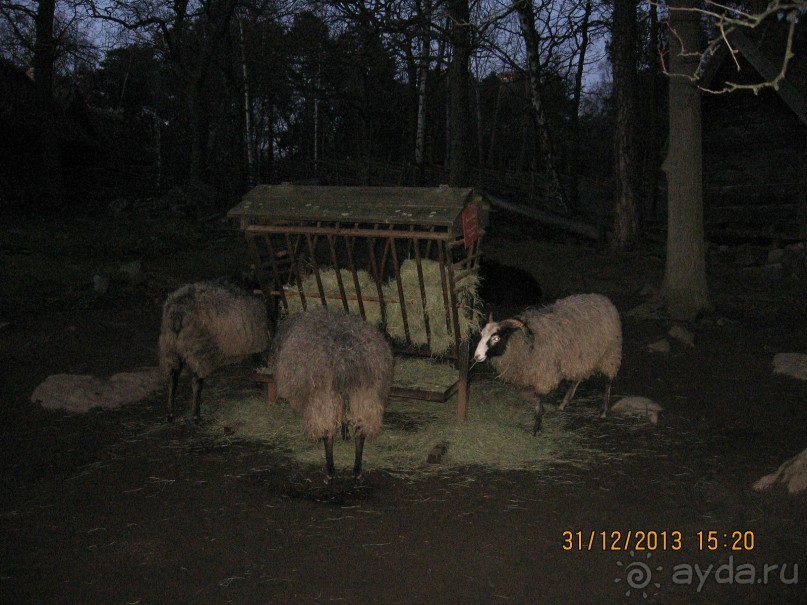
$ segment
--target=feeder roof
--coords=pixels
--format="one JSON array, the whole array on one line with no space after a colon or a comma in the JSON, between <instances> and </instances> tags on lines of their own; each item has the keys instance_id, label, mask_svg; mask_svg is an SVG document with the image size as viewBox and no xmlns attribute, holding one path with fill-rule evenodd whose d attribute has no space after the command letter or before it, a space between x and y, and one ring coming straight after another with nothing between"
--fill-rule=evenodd
<instances>
[{"instance_id":1,"label":"feeder roof","mask_svg":"<svg viewBox=\"0 0 807 605\"><path fill-rule=\"evenodd\" d=\"M481 197L472 188L432 187L358 187L281 185L258 185L246 194L240 203L228 212L227 216L270 221L303 221L307 222L330 221L349 223L376 223L452 227L467 204L475 200L481 201Z\"/></svg>"}]
</instances>

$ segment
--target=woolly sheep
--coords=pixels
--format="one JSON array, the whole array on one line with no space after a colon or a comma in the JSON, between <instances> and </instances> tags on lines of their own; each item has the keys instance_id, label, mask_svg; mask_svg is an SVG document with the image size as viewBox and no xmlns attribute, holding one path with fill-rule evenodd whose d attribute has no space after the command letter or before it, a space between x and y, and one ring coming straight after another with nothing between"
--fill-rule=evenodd
<instances>
[{"instance_id":1,"label":"woolly sheep","mask_svg":"<svg viewBox=\"0 0 807 605\"><path fill-rule=\"evenodd\" d=\"M562 411L571 401L579 384L596 373L602 373L608 380L605 389L602 417L606 416L610 398L611 382L616 376L621 364L622 338L621 321L617 310L607 297L596 294L580 294L563 298L544 308L527 310L517 317L494 322L491 314L474 354L475 361L482 362L489 358L500 378L522 388L524 395L535 402L534 435L540 430L543 411L541 398L556 388L563 379L573 381L560 406Z\"/></svg>"},{"instance_id":2,"label":"woolly sheep","mask_svg":"<svg viewBox=\"0 0 807 605\"><path fill-rule=\"evenodd\" d=\"M334 475L333 440L343 427L350 427L355 443L355 459L353 474L358 479L361 475L364 440L374 438L381 430L385 403L391 389L394 360L391 346L377 328L357 316L326 308L318 308L309 312L292 316L282 323L277 333L273 346L274 376L278 396L287 400L294 411L301 416L304 434L311 441L324 440L327 473L329 481Z\"/></svg>"},{"instance_id":3,"label":"woolly sheep","mask_svg":"<svg viewBox=\"0 0 807 605\"><path fill-rule=\"evenodd\" d=\"M168 409L167 416L169 423L174 417L174 405L179 375L186 364L192 372L193 416L195 422L199 422L201 393L204 380L218 368L237 361L247 356L265 352L269 347L269 338L266 307L260 298L227 283L212 281L184 285L169 295L164 304L159 343L159 353L160 365L169 377Z\"/></svg>"},{"instance_id":4,"label":"woolly sheep","mask_svg":"<svg viewBox=\"0 0 807 605\"><path fill-rule=\"evenodd\" d=\"M540 285L534 276L523 268L503 264L491 259L483 258L479 268L480 285L479 290L479 296L489 308L493 308L505 314L509 308L516 312L530 305L536 305L541 301L543 293Z\"/></svg>"}]
</instances>

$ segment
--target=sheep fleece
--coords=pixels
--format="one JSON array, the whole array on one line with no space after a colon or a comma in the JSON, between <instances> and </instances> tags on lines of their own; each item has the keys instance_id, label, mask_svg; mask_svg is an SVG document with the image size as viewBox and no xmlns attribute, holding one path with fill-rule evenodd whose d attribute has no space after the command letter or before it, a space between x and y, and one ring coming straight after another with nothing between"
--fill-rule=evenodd
<instances>
[{"instance_id":1,"label":"sheep fleece","mask_svg":"<svg viewBox=\"0 0 807 605\"><path fill-rule=\"evenodd\" d=\"M275 367L274 372L278 396L287 400L295 412L301 415L304 434L311 441L336 436L344 423L352 427L354 436L363 435L370 440L381 431L385 403L391 389L394 360L392 349L379 330L359 317L334 310L320 308L310 312L292 316L280 326L274 344Z\"/></svg>"},{"instance_id":2,"label":"sheep fleece","mask_svg":"<svg viewBox=\"0 0 807 605\"><path fill-rule=\"evenodd\" d=\"M492 358L491 362L502 379L517 385L532 388L540 395L545 395L555 389L562 380L583 381L598 371L611 380L615 378L621 364L622 338L621 322L618 312L609 299L599 294L580 294L561 299L544 308L527 310L520 317L532 330L534 341L532 351L528 338L519 330L510 335L504 354Z\"/></svg>"},{"instance_id":3,"label":"sheep fleece","mask_svg":"<svg viewBox=\"0 0 807 605\"><path fill-rule=\"evenodd\" d=\"M196 375L206 379L217 368L254 353L265 351L269 345L265 305L260 299L232 286L208 282L184 285L169 295L164 305L159 344L160 366L166 370L175 369L185 362Z\"/></svg>"}]
</instances>

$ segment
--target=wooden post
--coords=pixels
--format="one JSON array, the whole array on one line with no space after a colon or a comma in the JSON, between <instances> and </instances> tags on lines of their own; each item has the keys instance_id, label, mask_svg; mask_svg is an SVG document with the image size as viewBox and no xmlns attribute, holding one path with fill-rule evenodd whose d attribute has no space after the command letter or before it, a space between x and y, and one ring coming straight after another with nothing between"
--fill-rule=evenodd
<instances>
[{"instance_id":1,"label":"wooden post","mask_svg":"<svg viewBox=\"0 0 807 605\"><path fill-rule=\"evenodd\" d=\"M459 378L457 396L458 394L457 413L457 421L462 422L466 421L469 399L469 380L470 358L470 348L468 340L464 340L460 343L459 350L459 357L458 361L460 374Z\"/></svg>"}]
</instances>

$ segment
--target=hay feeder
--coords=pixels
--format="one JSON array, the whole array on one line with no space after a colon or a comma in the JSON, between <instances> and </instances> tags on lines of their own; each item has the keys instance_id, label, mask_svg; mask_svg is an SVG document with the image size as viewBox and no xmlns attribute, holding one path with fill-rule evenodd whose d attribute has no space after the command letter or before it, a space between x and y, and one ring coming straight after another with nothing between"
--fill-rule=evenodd
<instances>
[{"instance_id":1,"label":"hay feeder","mask_svg":"<svg viewBox=\"0 0 807 605\"><path fill-rule=\"evenodd\" d=\"M393 341L396 354L446 359L458 372L457 380L442 390L393 387L393 396L444 402L456 392L458 396L457 418L465 420L468 401L469 337L479 329L479 302L476 291L481 242L487 222L488 205L474 189L442 187L328 187L286 185L260 185L252 189L227 216L239 219L260 286L267 300L273 329L286 314L309 309L315 305L340 307L379 326ZM271 399L273 386L271 374L257 374L255 378L268 383Z\"/></svg>"}]
</instances>

